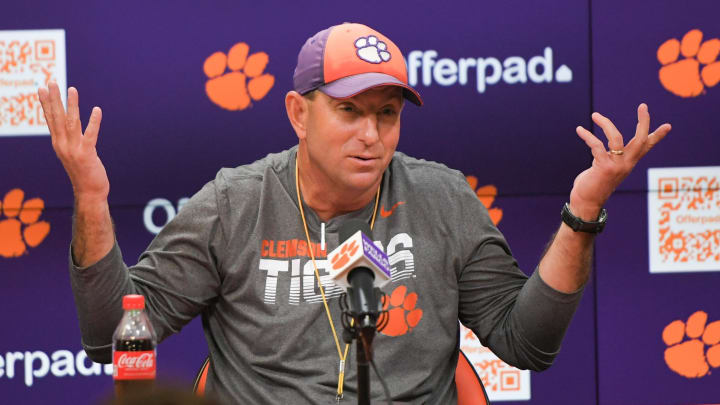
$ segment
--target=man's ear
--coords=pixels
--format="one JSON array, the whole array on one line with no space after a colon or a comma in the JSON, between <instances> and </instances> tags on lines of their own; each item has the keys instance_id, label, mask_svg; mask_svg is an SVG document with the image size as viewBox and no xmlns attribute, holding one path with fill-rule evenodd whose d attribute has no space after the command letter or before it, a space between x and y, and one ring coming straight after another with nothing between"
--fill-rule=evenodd
<instances>
[{"instance_id":1,"label":"man's ear","mask_svg":"<svg viewBox=\"0 0 720 405\"><path fill-rule=\"evenodd\" d=\"M305 139L307 131L307 122L309 114L309 101L304 97L295 91L289 91L286 95L285 102L286 110L289 120L295 131L298 138L301 140Z\"/></svg>"}]
</instances>

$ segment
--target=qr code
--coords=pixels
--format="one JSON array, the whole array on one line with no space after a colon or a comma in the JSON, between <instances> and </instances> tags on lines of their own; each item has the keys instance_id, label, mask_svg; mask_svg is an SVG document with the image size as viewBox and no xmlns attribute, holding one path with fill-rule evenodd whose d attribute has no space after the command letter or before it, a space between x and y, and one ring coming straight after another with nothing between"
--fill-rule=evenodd
<instances>
[{"instance_id":1,"label":"qr code","mask_svg":"<svg viewBox=\"0 0 720 405\"><path fill-rule=\"evenodd\" d=\"M496 360L485 360L472 363L487 390L494 391L520 391L520 371L511 367L497 358Z\"/></svg>"},{"instance_id":2,"label":"qr code","mask_svg":"<svg viewBox=\"0 0 720 405\"><path fill-rule=\"evenodd\" d=\"M659 230L659 252L663 261L680 263L692 261L697 262L715 261L720 263L720 182L718 177L701 176L697 177L687 176L683 177L662 177L658 179L658 200L666 200L660 207L660 215L658 220ZM680 224L684 223L700 225L703 230L693 232L680 228L673 231L672 222Z\"/></svg>"},{"instance_id":3,"label":"qr code","mask_svg":"<svg viewBox=\"0 0 720 405\"><path fill-rule=\"evenodd\" d=\"M460 347L467 357L480 378L488 394L490 400L530 400L530 374L528 370L521 370L511 366L501 360L488 348L482 345L479 340L473 332L461 324L461 338Z\"/></svg>"},{"instance_id":4,"label":"qr code","mask_svg":"<svg viewBox=\"0 0 720 405\"><path fill-rule=\"evenodd\" d=\"M43 112L36 91L41 86L46 86L52 80L57 81L64 95L65 85L65 53L64 30L29 30L27 31L0 31L0 135L46 134L47 130Z\"/></svg>"}]
</instances>

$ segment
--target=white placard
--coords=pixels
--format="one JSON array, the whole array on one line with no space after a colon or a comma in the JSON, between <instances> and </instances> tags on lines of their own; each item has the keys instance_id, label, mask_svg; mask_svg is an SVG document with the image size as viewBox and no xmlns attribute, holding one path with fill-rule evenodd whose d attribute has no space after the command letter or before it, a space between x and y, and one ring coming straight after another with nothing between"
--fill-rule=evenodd
<instances>
[{"instance_id":1,"label":"white placard","mask_svg":"<svg viewBox=\"0 0 720 405\"><path fill-rule=\"evenodd\" d=\"M720 166L705 167L655 168L648 169L648 212L650 273L720 271Z\"/></svg>"},{"instance_id":2,"label":"white placard","mask_svg":"<svg viewBox=\"0 0 720 405\"><path fill-rule=\"evenodd\" d=\"M483 346L473 332L461 324L461 335L460 348L466 355L480 377L487 393L490 401L508 401L531 400L530 381L530 371L518 369L507 364L501 360L487 348Z\"/></svg>"},{"instance_id":3,"label":"white placard","mask_svg":"<svg viewBox=\"0 0 720 405\"><path fill-rule=\"evenodd\" d=\"M51 30L26 30L0 31L0 137L8 136L49 135L37 92L40 86L46 86L51 79L58 83L64 105L66 101L67 85L66 70L65 31L61 29Z\"/></svg>"}]
</instances>

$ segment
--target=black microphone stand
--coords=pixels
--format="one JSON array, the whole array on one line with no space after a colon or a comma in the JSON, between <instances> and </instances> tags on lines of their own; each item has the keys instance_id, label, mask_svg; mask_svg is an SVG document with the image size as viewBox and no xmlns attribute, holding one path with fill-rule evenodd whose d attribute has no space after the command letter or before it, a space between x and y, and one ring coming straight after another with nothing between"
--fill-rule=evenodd
<instances>
[{"instance_id":1,"label":"black microphone stand","mask_svg":"<svg viewBox=\"0 0 720 405\"><path fill-rule=\"evenodd\" d=\"M372 342L374 338L376 330L375 327L361 328L357 337L357 344L356 349L358 387L358 405L370 405L370 386L369 365L373 358L372 347Z\"/></svg>"},{"instance_id":2,"label":"black microphone stand","mask_svg":"<svg viewBox=\"0 0 720 405\"><path fill-rule=\"evenodd\" d=\"M370 405L370 383L369 366L373 358L373 340L377 331L381 331L386 325L388 321L387 311L382 310L385 295L379 288L372 288L372 279L369 280L373 297L368 297L363 291L368 291L367 287L361 289L359 284L365 284L366 277L348 277L357 279L350 282L353 287L348 288L346 293L340 300L342 315L341 319L344 328L343 339L348 344L357 339L356 349L358 388L358 405ZM360 268L356 270L370 270Z\"/></svg>"}]
</instances>

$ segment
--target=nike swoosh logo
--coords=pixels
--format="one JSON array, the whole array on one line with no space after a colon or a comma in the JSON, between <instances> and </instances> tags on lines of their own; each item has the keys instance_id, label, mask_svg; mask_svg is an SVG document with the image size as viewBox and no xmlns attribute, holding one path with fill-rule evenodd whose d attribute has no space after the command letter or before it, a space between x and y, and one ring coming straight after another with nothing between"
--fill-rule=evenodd
<instances>
[{"instance_id":1,"label":"nike swoosh logo","mask_svg":"<svg viewBox=\"0 0 720 405\"><path fill-rule=\"evenodd\" d=\"M394 210L400 205L405 204L405 202L404 201L400 201L393 205L391 209L388 211L386 211L384 207L381 206L380 215L384 218L386 218L393 214Z\"/></svg>"}]
</instances>

